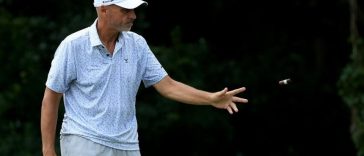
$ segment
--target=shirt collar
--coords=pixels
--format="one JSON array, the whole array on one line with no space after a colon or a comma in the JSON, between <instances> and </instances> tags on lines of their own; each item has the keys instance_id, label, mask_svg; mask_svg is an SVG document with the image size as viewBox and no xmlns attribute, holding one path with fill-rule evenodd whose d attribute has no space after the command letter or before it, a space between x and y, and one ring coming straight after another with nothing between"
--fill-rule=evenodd
<instances>
[{"instance_id":1,"label":"shirt collar","mask_svg":"<svg viewBox=\"0 0 364 156\"><path fill-rule=\"evenodd\" d=\"M90 42L92 47L98 46L103 44L102 43L97 32L97 23L98 19L96 19L92 25L91 25L89 30L90 36Z\"/></svg>"},{"instance_id":2,"label":"shirt collar","mask_svg":"<svg viewBox=\"0 0 364 156\"><path fill-rule=\"evenodd\" d=\"M97 29L97 23L98 19L96 19L92 25L90 27L90 42L92 47L103 45L98 34ZM120 44L122 39L123 33L121 32L120 31L116 44Z\"/></svg>"}]
</instances>

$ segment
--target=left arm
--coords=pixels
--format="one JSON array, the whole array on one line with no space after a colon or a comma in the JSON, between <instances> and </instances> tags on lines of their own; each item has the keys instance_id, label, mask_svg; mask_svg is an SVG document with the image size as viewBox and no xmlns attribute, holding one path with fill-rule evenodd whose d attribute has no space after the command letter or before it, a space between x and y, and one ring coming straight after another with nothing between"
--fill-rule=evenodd
<instances>
[{"instance_id":1,"label":"left arm","mask_svg":"<svg viewBox=\"0 0 364 156\"><path fill-rule=\"evenodd\" d=\"M161 80L161 81L154 85L154 88L162 95L167 98L180 102L188 104L201 105L211 105L217 108L223 109L227 109L231 115L232 114L239 111L237 110L236 102L242 103L246 103L249 101L246 99L235 96L237 94L245 91L245 87L243 87L230 91L226 88L220 91L216 92L209 92L201 90L195 88L174 80L171 77L167 76Z\"/></svg>"}]
</instances>

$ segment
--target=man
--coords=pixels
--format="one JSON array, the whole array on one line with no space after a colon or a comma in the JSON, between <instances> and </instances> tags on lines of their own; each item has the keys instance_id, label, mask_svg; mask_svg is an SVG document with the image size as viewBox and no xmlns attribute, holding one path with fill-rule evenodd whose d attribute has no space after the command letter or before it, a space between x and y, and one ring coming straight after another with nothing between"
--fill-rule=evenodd
<instances>
[{"instance_id":1,"label":"man","mask_svg":"<svg viewBox=\"0 0 364 156\"><path fill-rule=\"evenodd\" d=\"M217 92L208 92L197 89L174 80L166 72L150 49L143 37L130 31L136 17L134 9L139 6L147 3L141 0L95 0L94 4L98 16L94 23L89 27L74 33L65 38L60 44L55 53L48 76L42 104L41 117L42 148L44 156L56 156L54 141L55 143L57 117L60 100L63 96L65 112L61 130L61 155L66 156L94 156L98 155L107 156L140 156L138 140L136 115L135 107L136 95L141 82L147 87L152 86L162 95L167 98L188 104L203 105L210 105L221 109L225 109L231 114L239 111L235 103L248 103L247 99L234 96L244 91L244 87L230 91L226 88Z\"/></svg>"}]
</instances>

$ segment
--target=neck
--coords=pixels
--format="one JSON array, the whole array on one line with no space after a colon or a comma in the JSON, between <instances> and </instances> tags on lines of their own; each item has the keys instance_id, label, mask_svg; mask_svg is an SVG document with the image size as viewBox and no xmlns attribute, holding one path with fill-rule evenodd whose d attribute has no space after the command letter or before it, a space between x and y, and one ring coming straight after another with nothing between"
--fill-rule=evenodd
<instances>
[{"instance_id":1,"label":"neck","mask_svg":"<svg viewBox=\"0 0 364 156\"><path fill-rule=\"evenodd\" d=\"M104 46L106 46L107 50L112 54L114 50L116 42L118 38L119 34L119 32L110 30L110 29L105 28L103 24L99 22L98 21L97 28L98 34L100 39Z\"/></svg>"}]
</instances>

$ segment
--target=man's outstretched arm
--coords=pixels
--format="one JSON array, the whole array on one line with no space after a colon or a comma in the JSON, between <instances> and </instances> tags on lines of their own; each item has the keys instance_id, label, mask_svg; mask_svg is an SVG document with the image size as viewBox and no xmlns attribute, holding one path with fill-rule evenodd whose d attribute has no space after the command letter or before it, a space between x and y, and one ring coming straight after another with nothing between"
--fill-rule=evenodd
<instances>
[{"instance_id":1,"label":"man's outstretched arm","mask_svg":"<svg viewBox=\"0 0 364 156\"><path fill-rule=\"evenodd\" d=\"M46 88L42 102L41 113L41 126L42 146L43 156L56 156L55 147L55 137L57 121L59 104L62 96L62 94L53 91L48 88Z\"/></svg>"},{"instance_id":2,"label":"man's outstretched arm","mask_svg":"<svg viewBox=\"0 0 364 156\"><path fill-rule=\"evenodd\" d=\"M180 102L188 104L203 105L211 105L217 108L223 109L227 109L231 115L235 112L238 112L238 107L237 109L236 103L246 103L249 101L243 98L237 97L236 94L240 93L245 91L245 87L243 87L229 91L226 87L222 90L217 92L209 92L197 89L188 85L182 83L174 80L171 77L167 76L161 80L161 81L154 85L154 88L162 95L167 98Z\"/></svg>"}]
</instances>

